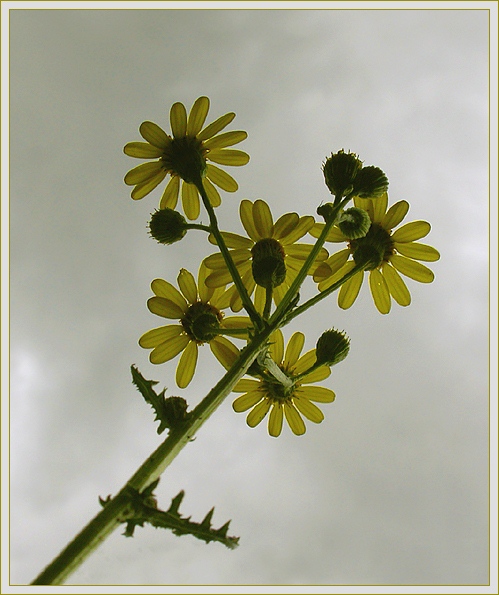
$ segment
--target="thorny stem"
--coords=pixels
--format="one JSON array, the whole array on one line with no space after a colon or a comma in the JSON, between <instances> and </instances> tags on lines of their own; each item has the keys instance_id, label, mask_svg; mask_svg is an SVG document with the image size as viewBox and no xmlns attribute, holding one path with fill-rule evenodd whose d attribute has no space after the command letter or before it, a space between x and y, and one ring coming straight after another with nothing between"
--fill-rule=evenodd
<instances>
[{"instance_id":1,"label":"thorny stem","mask_svg":"<svg viewBox=\"0 0 499 595\"><path fill-rule=\"evenodd\" d=\"M266 299L264 308L263 312L263 316L264 320L268 320L268 316L269 317L272 304L273 290L271 286L266 288Z\"/></svg>"}]
</instances>

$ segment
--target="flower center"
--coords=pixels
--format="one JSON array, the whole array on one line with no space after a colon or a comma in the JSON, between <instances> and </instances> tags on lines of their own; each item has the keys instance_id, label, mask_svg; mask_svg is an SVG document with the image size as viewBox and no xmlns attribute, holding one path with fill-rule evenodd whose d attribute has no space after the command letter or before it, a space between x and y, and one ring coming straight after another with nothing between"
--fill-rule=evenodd
<instances>
[{"instance_id":1,"label":"flower center","mask_svg":"<svg viewBox=\"0 0 499 595\"><path fill-rule=\"evenodd\" d=\"M201 302L197 302L188 307L186 315L181 319L181 323L184 329L191 339L199 343L209 342L217 335L217 331L220 327L220 323L223 317L222 313L216 308L210 304Z\"/></svg>"},{"instance_id":2,"label":"flower center","mask_svg":"<svg viewBox=\"0 0 499 595\"><path fill-rule=\"evenodd\" d=\"M282 284L286 278L285 253L281 243L272 238L265 238L256 242L251 250L252 256L252 271L255 282L259 285L266 288L274 288Z\"/></svg>"},{"instance_id":3,"label":"flower center","mask_svg":"<svg viewBox=\"0 0 499 595\"><path fill-rule=\"evenodd\" d=\"M203 148L202 142L193 136L186 136L178 138L173 138L171 142L161 158L165 168L170 172L180 176L185 182L194 183L199 177L203 177L206 173L206 162L205 155L208 151Z\"/></svg>"},{"instance_id":4,"label":"flower center","mask_svg":"<svg viewBox=\"0 0 499 595\"><path fill-rule=\"evenodd\" d=\"M282 402L287 401L291 401L291 398L299 384L294 383L290 386L285 386L277 380L268 375L262 382L263 389L268 396L276 401ZM289 371L285 369L282 365L277 366L287 375L289 375Z\"/></svg>"},{"instance_id":5,"label":"flower center","mask_svg":"<svg viewBox=\"0 0 499 595\"><path fill-rule=\"evenodd\" d=\"M353 255L354 261L358 264L369 263L365 270L371 270L380 266L385 261L386 263L394 252L394 245L390 233L378 224L372 223L368 232L364 237L351 241L349 245Z\"/></svg>"}]
</instances>

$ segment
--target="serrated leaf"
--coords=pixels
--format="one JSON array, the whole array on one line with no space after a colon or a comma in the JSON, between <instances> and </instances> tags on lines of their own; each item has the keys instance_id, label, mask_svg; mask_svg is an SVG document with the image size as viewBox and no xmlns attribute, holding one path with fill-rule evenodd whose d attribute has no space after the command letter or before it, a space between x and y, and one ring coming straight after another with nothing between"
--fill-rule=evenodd
<instances>
[{"instance_id":1,"label":"serrated leaf","mask_svg":"<svg viewBox=\"0 0 499 595\"><path fill-rule=\"evenodd\" d=\"M136 366L131 365L132 381L142 395L145 400L153 409L155 413L155 419L161 422L156 432L160 435L164 430L169 428L165 411L165 388L158 394L151 388L158 383L157 381L147 380L141 374Z\"/></svg>"}]
</instances>

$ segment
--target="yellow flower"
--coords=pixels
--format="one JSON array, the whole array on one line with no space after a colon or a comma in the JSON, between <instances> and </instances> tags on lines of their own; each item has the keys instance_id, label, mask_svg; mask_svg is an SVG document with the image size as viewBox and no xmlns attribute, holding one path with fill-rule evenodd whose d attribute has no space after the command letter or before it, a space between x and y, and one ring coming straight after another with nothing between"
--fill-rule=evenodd
<instances>
[{"instance_id":1,"label":"yellow flower","mask_svg":"<svg viewBox=\"0 0 499 595\"><path fill-rule=\"evenodd\" d=\"M330 375L330 367L323 365L308 374L299 377L291 387L287 388L276 382L270 374L265 373L259 380L251 379L242 379L235 385L234 392L244 393L233 402L233 409L237 412L243 412L251 409L247 417L247 424L253 428L262 421L271 409L268 421L268 433L275 438L281 434L284 416L294 435L301 435L305 433L306 427L301 415L315 423L320 423L324 418L323 412L312 402L329 403L334 401L335 393L330 389L310 385L325 379ZM302 332L295 332L289 340L285 353L282 333L279 329L271 335L270 355L282 371L291 378L301 375L314 365L316 361L315 348L300 357L305 338Z\"/></svg>"},{"instance_id":2,"label":"yellow flower","mask_svg":"<svg viewBox=\"0 0 499 595\"><path fill-rule=\"evenodd\" d=\"M238 316L224 318L218 306L220 297L223 293L224 288L214 290L209 288L204 283L208 270L201 263L197 286L192 273L182 268L177 279L180 292L172 285L163 279L157 279L152 282L151 287L155 296L148 300L148 308L154 314L170 319L179 319L179 324L164 326L150 330L140 337L139 345L146 349L152 349L149 358L152 364L160 364L172 359L183 351L176 370L176 383L181 388L185 388L191 381L195 371L198 355L198 346L208 342L213 353L224 367L229 368L238 352L237 348L225 338L217 334L218 329L243 329L249 327L249 318Z\"/></svg>"},{"instance_id":3,"label":"yellow flower","mask_svg":"<svg viewBox=\"0 0 499 595\"><path fill-rule=\"evenodd\" d=\"M249 237L222 231L223 236L250 297L255 290L255 307L261 313L265 304L265 288L256 285L252 271L252 261L254 252L266 244L283 255L286 268L286 276L284 282L273 289L273 297L276 304L280 303L313 247L313 245L295 243L300 239L313 227L315 221L312 216L300 216L295 213L288 213L282 216L274 223L269 206L262 200L242 200L240 206L240 220ZM215 253L204 260L205 265L212 271L206 280L207 285L214 288L231 284L232 278L221 253ZM225 307L229 306L235 312L241 310L242 303L236 288L233 284L226 291L221 300ZM316 261L309 271L311 275L318 265L328 257L328 252L322 248ZM215 239L210 235L209 240L215 244Z\"/></svg>"},{"instance_id":4,"label":"yellow flower","mask_svg":"<svg viewBox=\"0 0 499 595\"><path fill-rule=\"evenodd\" d=\"M236 113L230 112L203 128L209 109L209 98L200 96L194 103L187 118L186 107L180 101L173 105L170 112L170 120L173 137L165 133L157 124L147 121L142 123L139 129L141 135L148 142L132 142L125 145L124 151L128 156L144 159L160 159L142 164L129 171L124 178L125 183L134 187L131 194L132 198L136 200L143 198L159 185L168 174L172 177L165 189L160 202L160 209L168 208L176 209L180 190L185 215L192 220L196 219L200 212L199 194L195 184L196 179L201 175L203 185L212 206L217 207L221 202L220 194L213 184L228 192L235 192L238 188L237 182L228 174L206 160L223 165L238 166L245 165L249 160L249 155L242 151L226 148L241 142L248 136L245 131L232 131L218 135L234 118Z\"/></svg>"},{"instance_id":5,"label":"yellow flower","mask_svg":"<svg viewBox=\"0 0 499 595\"><path fill-rule=\"evenodd\" d=\"M396 203L387 210L388 198L386 193L379 198L369 199L354 198L355 207L364 209L369 214L371 225L367 235L361 239L350 240L336 227L332 228L327 238L329 242L348 242L348 248L334 254L325 261L329 268L318 268L315 272L314 277L320 291L326 290L338 281L368 254L372 254L374 259L368 268L371 293L376 307L382 314L386 314L391 310L391 297L401 306L408 306L411 301L410 292L399 273L422 283L431 283L435 276L430 269L417 261L436 261L441 257L435 248L415 241L426 236L432 227L426 221L412 221L393 231L401 222L408 212L409 204L403 200ZM358 295L364 276L364 271L360 271L342 285L338 297L338 305L344 309L351 307ZM317 238L324 224L316 224L310 233Z\"/></svg>"}]
</instances>

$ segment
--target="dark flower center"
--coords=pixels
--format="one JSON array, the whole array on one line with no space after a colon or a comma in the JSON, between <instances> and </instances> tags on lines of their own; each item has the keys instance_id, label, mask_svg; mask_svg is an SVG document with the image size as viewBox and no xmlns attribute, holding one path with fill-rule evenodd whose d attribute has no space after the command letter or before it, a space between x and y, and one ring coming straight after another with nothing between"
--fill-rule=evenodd
<instances>
[{"instance_id":1,"label":"dark flower center","mask_svg":"<svg viewBox=\"0 0 499 595\"><path fill-rule=\"evenodd\" d=\"M369 263L365 270L371 270L380 266L385 261L386 263L394 252L394 245L389 232L384 229L380 224L372 223L368 232L364 237L351 241L349 245L353 255L354 261L359 264Z\"/></svg>"},{"instance_id":2,"label":"dark flower center","mask_svg":"<svg viewBox=\"0 0 499 595\"><path fill-rule=\"evenodd\" d=\"M203 148L202 142L193 136L186 136L178 138L173 138L171 142L161 158L164 166L170 173L180 176L185 182L194 183L206 174L206 162L205 155L208 151Z\"/></svg>"},{"instance_id":3,"label":"dark flower center","mask_svg":"<svg viewBox=\"0 0 499 595\"><path fill-rule=\"evenodd\" d=\"M285 257L286 255L282 246L278 241L272 238L265 238L255 243L251 250L252 256L252 271L255 282L259 285L266 288L274 288L280 285L285 281L286 275Z\"/></svg>"},{"instance_id":4,"label":"dark flower center","mask_svg":"<svg viewBox=\"0 0 499 595\"><path fill-rule=\"evenodd\" d=\"M220 323L223 317L222 313L216 308L210 304L197 301L189 307L185 316L181 319L181 323L184 329L191 339L199 343L209 342L217 335L217 331L220 327Z\"/></svg>"}]
</instances>

